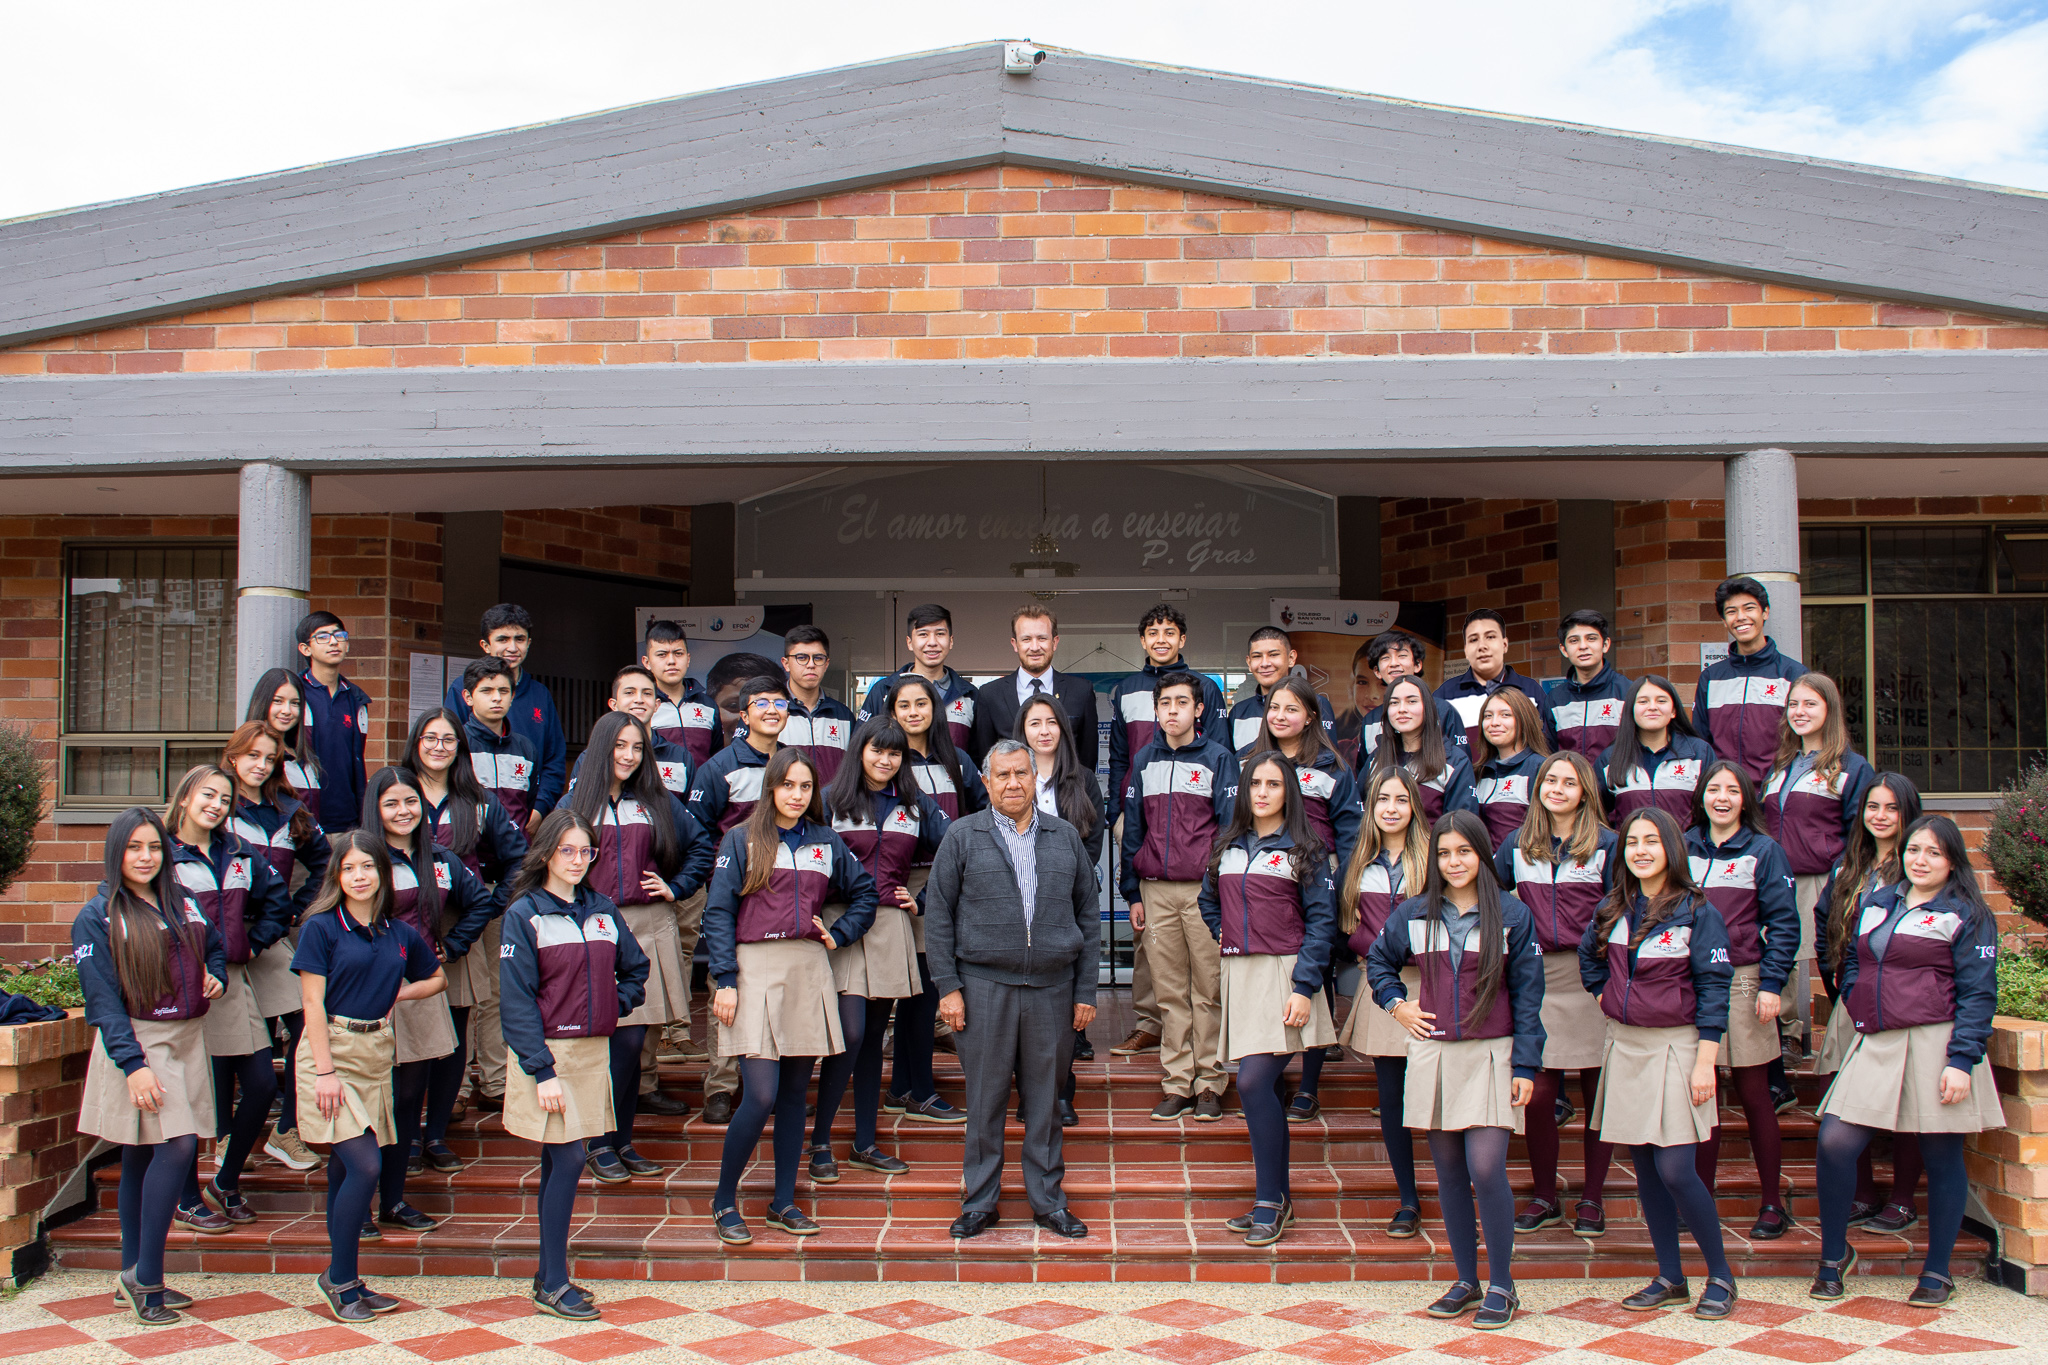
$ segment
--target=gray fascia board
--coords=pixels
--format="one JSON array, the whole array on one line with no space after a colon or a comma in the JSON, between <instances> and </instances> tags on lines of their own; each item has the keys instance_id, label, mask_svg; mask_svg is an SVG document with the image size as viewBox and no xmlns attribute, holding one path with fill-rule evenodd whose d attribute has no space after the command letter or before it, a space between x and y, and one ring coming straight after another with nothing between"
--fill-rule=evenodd
<instances>
[{"instance_id":1,"label":"gray fascia board","mask_svg":"<svg viewBox=\"0 0 2048 1365\"><path fill-rule=\"evenodd\" d=\"M1769 445L1812 456L2048 453L2048 351L1330 360L925 362L377 370L99 377L25 377L0 380L0 476L221 469L262 458L313 471L1011 459L1530 459L1705 460Z\"/></svg>"}]
</instances>

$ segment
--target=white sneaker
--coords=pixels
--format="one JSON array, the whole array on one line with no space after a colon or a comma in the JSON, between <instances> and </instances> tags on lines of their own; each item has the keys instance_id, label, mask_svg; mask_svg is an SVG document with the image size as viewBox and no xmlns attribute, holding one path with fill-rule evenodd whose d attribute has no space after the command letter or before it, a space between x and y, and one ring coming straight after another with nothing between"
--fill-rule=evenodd
<instances>
[{"instance_id":1,"label":"white sneaker","mask_svg":"<svg viewBox=\"0 0 2048 1365\"><path fill-rule=\"evenodd\" d=\"M264 1146L265 1153L292 1169L302 1171L309 1170L321 1165L321 1158L301 1140L296 1130L277 1131L274 1127L269 1133Z\"/></svg>"}]
</instances>

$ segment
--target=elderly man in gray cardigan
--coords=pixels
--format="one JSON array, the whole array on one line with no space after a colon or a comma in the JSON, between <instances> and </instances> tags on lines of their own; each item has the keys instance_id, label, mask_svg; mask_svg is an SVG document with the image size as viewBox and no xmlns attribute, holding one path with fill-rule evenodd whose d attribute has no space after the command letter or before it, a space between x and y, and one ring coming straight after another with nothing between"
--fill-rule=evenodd
<instances>
[{"instance_id":1,"label":"elderly man in gray cardigan","mask_svg":"<svg viewBox=\"0 0 2048 1365\"><path fill-rule=\"evenodd\" d=\"M1076 1034L1094 1020L1100 937L1097 883L1082 838L1072 825L1037 808L1035 775L1029 749L1012 739L992 746L983 771L991 808L954 821L938 849L925 894L926 942L930 972L942 996L938 1011L954 1030L967 1085L963 1211L950 1227L954 1238L971 1238L997 1223L1011 1077L1017 1080L1026 1127L1022 1156L1027 1194L1038 1226L1067 1237L1085 1237L1088 1228L1066 1208L1062 1135L1056 1105Z\"/></svg>"}]
</instances>

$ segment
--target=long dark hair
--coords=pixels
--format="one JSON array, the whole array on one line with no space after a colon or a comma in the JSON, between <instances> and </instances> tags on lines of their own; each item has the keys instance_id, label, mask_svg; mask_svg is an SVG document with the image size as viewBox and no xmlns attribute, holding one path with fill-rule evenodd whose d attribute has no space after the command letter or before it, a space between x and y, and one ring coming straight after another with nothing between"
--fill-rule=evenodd
<instances>
[{"instance_id":1,"label":"long dark hair","mask_svg":"<svg viewBox=\"0 0 2048 1365\"><path fill-rule=\"evenodd\" d=\"M1546 757L1551 751L1533 701L1517 687L1504 684L1489 692L1482 702L1478 723L1479 745L1473 760L1475 772L1501 756L1485 736L1483 725L1486 707L1498 700L1507 707L1515 722L1517 738L1524 749Z\"/></svg>"},{"instance_id":2,"label":"long dark hair","mask_svg":"<svg viewBox=\"0 0 2048 1365\"><path fill-rule=\"evenodd\" d=\"M341 869L350 853L360 850L372 857L380 882L373 905L371 928L374 933L390 922L395 906L391 857L381 827L375 823L331 836L331 858L321 887L300 919L302 924L341 905L345 897L340 885ZM424 881L431 884L434 880L430 871Z\"/></svg>"},{"instance_id":3,"label":"long dark hair","mask_svg":"<svg viewBox=\"0 0 2048 1365\"><path fill-rule=\"evenodd\" d=\"M1290 675L1279 680L1265 698L1269 710L1273 699L1284 691L1294 698L1306 709L1307 721L1298 739L1300 754L1293 762L1299 767L1315 767L1323 752L1336 753L1322 727L1322 715L1319 697L1304 679ZM1268 726L1262 711L1258 733L1251 746L1256 751L1271 750L1284 752Z\"/></svg>"},{"instance_id":4,"label":"long dark hair","mask_svg":"<svg viewBox=\"0 0 2048 1365\"><path fill-rule=\"evenodd\" d=\"M280 754L279 765L280 772L287 757L297 761L318 777L320 771L317 756L310 745L301 743L307 704L304 687L299 678L289 669L278 667L265 671L253 687L245 720L263 723L267 730L269 709L280 687L288 685L299 694L301 708L300 721L281 737L284 752Z\"/></svg>"},{"instance_id":5,"label":"long dark hair","mask_svg":"<svg viewBox=\"0 0 2048 1365\"><path fill-rule=\"evenodd\" d=\"M1962 900L1970 908L1966 923L1972 932L1995 931L1995 919L1985 899L1970 860L1968 850L1958 827L1948 815L1937 813L1922 814L1901 832L1900 857L1902 867L1904 848L1916 833L1927 831L1935 836L1950 867L1949 878L1942 894Z\"/></svg>"},{"instance_id":6,"label":"long dark hair","mask_svg":"<svg viewBox=\"0 0 2048 1365\"><path fill-rule=\"evenodd\" d=\"M1256 829L1249 788L1252 776L1260 767L1277 766L1284 781L1283 828L1294 842L1289 858L1298 881L1323 867L1329 853L1307 819L1295 763L1275 748L1250 754L1242 766L1232 818L1222 834L1213 842L1207 873L1213 884L1225 851L1238 840Z\"/></svg>"},{"instance_id":7,"label":"long dark hair","mask_svg":"<svg viewBox=\"0 0 2048 1365\"><path fill-rule=\"evenodd\" d=\"M590 821L564 802L543 818L513 879L507 904L545 886L548 863L561 841L572 828L582 830L593 849L599 844L599 834ZM586 878L592 863L584 862L582 878Z\"/></svg>"},{"instance_id":8,"label":"long dark hair","mask_svg":"<svg viewBox=\"0 0 2048 1365\"><path fill-rule=\"evenodd\" d=\"M894 720L896 700L909 687L923 688L932 701L932 720L926 735L927 754L945 769L955 788L962 813L968 813L970 802L960 757L951 739L946 720L946 704L936 685L915 672L897 675L889 689L882 714Z\"/></svg>"},{"instance_id":9,"label":"long dark hair","mask_svg":"<svg viewBox=\"0 0 2048 1365\"><path fill-rule=\"evenodd\" d=\"M1698 891L1691 875L1687 846L1675 820L1663 809L1651 806L1633 811L1619 826L1616 854L1618 864L1613 887L1596 912L1597 940L1603 947L1614 924L1624 917L1638 895L1642 895L1640 881L1629 866L1625 854L1627 834L1635 824L1647 821L1656 828L1667 859L1666 878L1663 891L1650 900L1629 941L1632 950Z\"/></svg>"},{"instance_id":10,"label":"long dark hair","mask_svg":"<svg viewBox=\"0 0 2048 1365\"><path fill-rule=\"evenodd\" d=\"M1720 759L1706 766L1693 794L1691 826L1711 838L1711 819L1705 804L1705 791L1710 781L1724 774L1732 775L1738 780L1741 792L1741 806L1739 826L1755 834L1768 836L1755 786L1746 769L1730 760Z\"/></svg>"},{"instance_id":11,"label":"long dark hair","mask_svg":"<svg viewBox=\"0 0 2048 1365\"><path fill-rule=\"evenodd\" d=\"M146 1018L159 1000L174 989L169 960L172 942L182 945L202 972L205 968L203 929L191 923L183 912L185 893L175 877L172 841L161 818L153 811L137 805L121 813L111 824L105 841L104 862L111 955L130 1017ZM122 862L129 839L144 826L153 829L159 838L162 857L158 873L148 886L158 905L155 911L127 889Z\"/></svg>"},{"instance_id":12,"label":"long dark hair","mask_svg":"<svg viewBox=\"0 0 2048 1365\"><path fill-rule=\"evenodd\" d=\"M823 807L828 818L862 824L873 823L873 808L864 767L864 754L869 747L908 756L908 738L890 715L883 713L859 725L849 740L847 758L841 764L823 796ZM901 800L919 790L914 779L901 766L882 790Z\"/></svg>"},{"instance_id":13,"label":"long dark hair","mask_svg":"<svg viewBox=\"0 0 2048 1365\"><path fill-rule=\"evenodd\" d=\"M235 837L228 826L238 789L233 774L214 764L198 764L188 769L173 790L163 818L167 828L175 836L183 821L186 807L200 784L211 778L219 778L226 782L229 794L228 815L209 832L209 847L215 838L233 841Z\"/></svg>"},{"instance_id":14,"label":"long dark hair","mask_svg":"<svg viewBox=\"0 0 2048 1365\"><path fill-rule=\"evenodd\" d=\"M417 774L423 771L420 761L420 747L425 725L437 719L451 726L456 737L454 758L444 777L450 798L447 804L451 841L447 847L456 857L465 859L474 854L480 836L482 808L489 796L476 777L463 721L446 707L434 707L422 714L411 727L401 765ZM433 833L430 815L427 819L430 838Z\"/></svg>"},{"instance_id":15,"label":"long dark hair","mask_svg":"<svg viewBox=\"0 0 2048 1365\"><path fill-rule=\"evenodd\" d=\"M1427 907L1427 934L1433 947L1439 935L1449 939L1443 921L1446 885L1441 869L1439 851L1444 836L1455 833L1465 838L1481 856L1482 865L1473 885L1477 896L1478 930L1480 945L1475 1002L1462 1027L1475 1028L1488 1016L1505 982L1504 955L1504 928L1500 898L1501 890L1489 867L1491 843L1482 819L1471 811L1457 810L1444 813L1432 826L1424 897Z\"/></svg>"},{"instance_id":16,"label":"long dark hair","mask_svg":"<svg viewBox=\"0 0 2048 1365\"><path fill-rule=\"evenodd\" d=\"M1080 761L1064 707L1052 696L1041 693L1030 698L1019 710L1012 737L1029 748L1025 732L1027 719L1034 709L1048 709L1059 726L1060 740L1055 750L1052 786L1059 817L1071 824L1084 839L1092 833L1101 815L1090 795L1087 774Z\"/></svg>"},{"instance_id":17,"label":"long dark hair","mask_svg":"<svg viewBox=\"0 0 2048 1365\"><path fill-rule=\"evenodd\" d=\"M404 849L412 865L417 885L416 914L420 924L437 927L442 907L442 898L434 864L436 845L422 795L422 817L410 836L410 846ZM418 778L410 769L388 765L374 773L366 786L360 828L371 832L379 839L389 843L383 827L379 806L382 796L394 787L404 786L419 795Z\"/></svg>"},{"instance_id":18,"label":"long dark hair","mask_svg":"<svg viewBox=\"0 0 2048 1365\"><path fill-rule=\"evenodd\" d=\"M743 878L741 895L752 894L766 887L774 870L775 855L780 842L774 794L792 768L800 764L810 771L813 781L811 800L803 818L822 823L824 819L822 800L818 789L816 764L801 747L784 745L768 762L763 776L762 795L744 823L747 862Z\"/></svg>"},{"instance_id":19,"label":"long dark hair","mask_svg":"<svg viewBox=\"0 0 2048 1365\"><path fill-rule=\"evenodd\" d=\"M284 810L280 796L292 798L287 828L294 842L303 842L318 832L318 826L310 811L296 799L284 777L284 761L290 750L262 721L249 721L236 728L224 747L221 765L234 778L234 760L253 752L258 741L269 738L279 751L270 774L258 788L258 801Z\"/></svg>"},{"instance_id":20,"label":"long dark hair","mask_svg":"<svg viewBox=\"0 0 2048 1365\"><path fill-rule=\"evenodd\" d=\"M1900 835L1890 857L1880 858L1877 842L1865 824L1863 809L1859 809L1846 843L1835 877L1827 914L1828 936L1827 949L1831 966L1838 971L1846 949L1851 918L1873 874L1894 882L1901 877L1901 861L1907 829L1922 818L1922 804L1916 785L1900 773L1888 772L1879 775L1862 800L1866 808L1871 795L1880 789L1890 792L1900 806Z\"/></svg>"},{"instance_id":21,"label":"long dark hair","mask_svg":"<svg viewBox=\"0 0 2048 1365\"><path fill-rule=\"evenodd\" d=\"M1634 714L1636 701L1645 687L1657 687L1672 699L1675 711L1667 733L1667 744L1671 735L1698 737L1686 715L1684 704L1677 686L1661 675L1647 674L1637 680L1627 695L1606 765L1607 786L1618 790L1627 783L1631 771L1638 765L1643 751L1638 735Z\"/></svg>"},{"instance_id":22,"label":"long dark hair","mask_svg":"<svg viewBox=\"0 0 2048 1365\"><path fill-rule=\"evenodd\" d=\"M1372 769L1408 766L1408 758L1401 739L1386 713L1393 691L1411 683L1421 696L1423 717L1415 760L1418 770L1413 769L1420 784L1439 778L1448 765L1446 744L1439 720L1435 699L1423 679L1410 673L1401 677L1387 687L1384 695L1381 730L1371 762Z\"/></svg>"},{"instance_id":23,"label":"long dark hair","mask_svg":"<svg viewBox=\"0 0 2048 1365\"><path fill-rule=\"evenodd\" d=\"M604 815L609 807L612 757L619 735L630 726L638 732L643 744L641 762L621 787L621 796L634 798L647 815L653 839L652 859L663 878L673 877L681 865L683 853L681 836L673 816L673 797L661 783L657 764L652 760L653 738L645 723L629 712L613 711L600 718L592 728L586 749L592 768L570 793L567 803L595 830L601 830Z\"/></svg>"}]
</instances>

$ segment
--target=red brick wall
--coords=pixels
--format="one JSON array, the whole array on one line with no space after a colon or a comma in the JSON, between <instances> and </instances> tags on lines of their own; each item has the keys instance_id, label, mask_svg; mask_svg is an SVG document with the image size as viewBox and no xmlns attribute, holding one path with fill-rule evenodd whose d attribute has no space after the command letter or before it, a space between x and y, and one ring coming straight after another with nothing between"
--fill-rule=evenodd
<instances>
[{"instance_id":1,"label":"red brick wall","mask_svg":"<svg viewBox=\"0 0 2048 1365\"><path fill-rule=\"evenodd\" d=\"M1461 631L1465 614L1486 606L1502 612L1508 623L1509 662L1524 672L1539 675L1552 670L1556 659L1554 639L1559 614L1557 566L1557 504L1549 500L1468 499L1402 499L1383 504L1381 526L1381 591L1394 600L1442 602L1448 610L1447 662L1455 672L1462 662Z\"/></svg>"},{"instance_id":2,"label":"red brick wall","mask_svg":"<svg viewBox=\"0 0 2048 1365\"><path fill-rule=\"evenodd\" d=\"M690 578L689 511L687 506L650 506L512 511L503 513L503 555L568 568L687 582Z\"/></svg>"}]
</instances>

